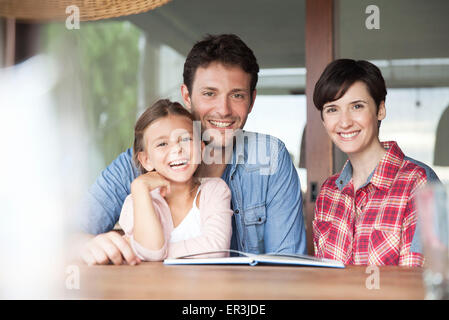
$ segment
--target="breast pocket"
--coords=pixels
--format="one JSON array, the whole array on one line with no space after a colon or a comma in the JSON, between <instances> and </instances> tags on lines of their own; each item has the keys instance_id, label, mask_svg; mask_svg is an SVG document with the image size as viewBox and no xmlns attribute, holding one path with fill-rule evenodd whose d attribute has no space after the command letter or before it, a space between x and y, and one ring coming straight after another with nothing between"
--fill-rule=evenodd
<instances>
[{"instance_id":1,"label":"breast pocket","mask_svg":"<svg viewBox=\"0 0 449 320\"><path fill-rule=\"evenodd\" d=\"M326 242L328 238L332 224L330 221L313 220L313 235L314 243L318 250L324 247L324 245Z\"/></svg>"},{"instance_id":2,"label":"breast pocket","mask_svg":"<svg viewBox=\"0 0 449 320\"><path fill-rule=\"evenodd\" d=\"M250 207L244 210L244 219L243 219L245 227L245 237L246 243L248 247L248 251L254 253L260 253L264 252L264 230L266 219L266 210L265 203Z\"/></svg>"},{"instance_id":3,"label":"breast pocket","mask_svg":"<svg viewBox=\"0 0 449 320\"><path fill-rule=\"evenodd\" d=\"M385 265L398 265L400 252L401 234L400 230L384 229L375 226L370 236L368 248L368 264Z\"/></svg>"},{"instance_id":4,"label":"breast pocket","mask_svg":"<svg viewBox=\"0 0 449 320\"><path fill-rule=\"evenodd\" d=\"M313 222L313 238L316 251L315 256L338 260L347 263L350 261L352 253L352 234L347 225L345 224L339 224L333 221L315 220Z\"/></svg>"}]
</instances>

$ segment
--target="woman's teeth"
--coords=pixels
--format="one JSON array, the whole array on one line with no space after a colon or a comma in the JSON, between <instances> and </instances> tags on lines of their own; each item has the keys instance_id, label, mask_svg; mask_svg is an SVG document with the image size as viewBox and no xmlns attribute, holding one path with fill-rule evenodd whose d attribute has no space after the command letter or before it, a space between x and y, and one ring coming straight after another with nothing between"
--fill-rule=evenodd
<instances>
[{"instance_id":1,"label":"woman's teeth","mask_svg":"<svg viewBox=\"0 0 449 320\"><path fill-rule=\"evenodd\" d=\"M356 131L358 132L346 133L340 133L340 135L344 138L351 138L358 134L360 132Z\"/></svg>"},{"instance_id":2,"label":"woman's teeth","mask_svg":"<svg viewBox=\"0 0 449 320\"><path fill-rule=\"evenodd\" d=\"M231 126L234 123L232 122L224 122L209 120L210 123L217 127L224 128Z\"/></svg>"}]
</instances>

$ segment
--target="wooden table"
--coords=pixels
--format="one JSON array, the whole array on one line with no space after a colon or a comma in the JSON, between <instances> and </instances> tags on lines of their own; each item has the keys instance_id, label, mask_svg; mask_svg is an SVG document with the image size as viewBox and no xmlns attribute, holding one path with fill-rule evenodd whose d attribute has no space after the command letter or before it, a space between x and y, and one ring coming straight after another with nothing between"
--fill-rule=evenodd
<instances>
[{"instance_id":1,"label":"wooden table","mask_svg":"<svg viewBox=\"0 0 449 320\"><path fill-rule=\"evenodd\" d=\"M198 266L166 266L159 262L148 262L135 266L120 265L97 266L89 267L80 265L80 290L66 290L66 298L97 299L195 299L243 300L252 299L258 300L297 299L424 299L424 290L422 280L422 268L385 267L379 267L379 288L368 289L366 283L373 284L368 277L372 277L374 273L366 273L367 268L359 266L348 266L344 269L279 266L202 265Z\"/></svg>"}]
</instances>

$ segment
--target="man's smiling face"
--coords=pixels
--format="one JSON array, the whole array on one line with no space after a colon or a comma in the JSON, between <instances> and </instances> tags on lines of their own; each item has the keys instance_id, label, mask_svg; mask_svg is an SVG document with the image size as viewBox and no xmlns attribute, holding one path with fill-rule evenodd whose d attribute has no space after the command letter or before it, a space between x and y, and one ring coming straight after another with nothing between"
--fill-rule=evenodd
<instances>
[{"instance_id":1,"label":"man's smiling face","mask_svg":"<svg viewBox=\"0 0 449 320\"><path fill-rule=\"evenodd\" d=\"M239 66L230 66L217 62L212 62L206 67L198 67L195 73L192 88L192 92L189 92L186 85L183 85L181 89L184 102L187 108L190 109L195 119L201 121L202 131L208 130L210 140L214 147L224 147L232 144L233 133L237 130L243 128L248 116L252 109L256 94L256 89L252 94L250 89L251 75L242 70Z\"/></svg>"}]
</instances>

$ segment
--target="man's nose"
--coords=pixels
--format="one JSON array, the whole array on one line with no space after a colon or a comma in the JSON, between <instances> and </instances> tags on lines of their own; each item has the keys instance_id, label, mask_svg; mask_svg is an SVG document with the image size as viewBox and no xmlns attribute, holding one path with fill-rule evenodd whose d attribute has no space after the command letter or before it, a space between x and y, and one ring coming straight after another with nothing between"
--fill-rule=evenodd
<instances>
[{"instance_id":1,"label":"man's nose","mask_svg":"<svg viewBox=\"0 0 449 320\"><path fill-rule=\"evenodd\" d=\"M222 96L217 102L216 109L215 111L222 117L224 118L229 116L233 113L232 112L231 104L227 96Z\"/></svg>"}]
</instances>

